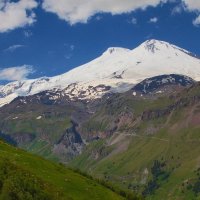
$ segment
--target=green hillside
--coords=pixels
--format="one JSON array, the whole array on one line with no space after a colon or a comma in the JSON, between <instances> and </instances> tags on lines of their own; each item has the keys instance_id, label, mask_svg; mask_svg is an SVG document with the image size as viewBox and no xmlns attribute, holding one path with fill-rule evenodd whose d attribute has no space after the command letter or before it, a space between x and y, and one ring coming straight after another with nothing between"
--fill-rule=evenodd
<instances>
[{"instance_id":1,"label":"green hillside","mask_svg":"<svg viewBox=\"0 0 200 200\"><path fill-rule=\"evenodd\" d=\"M109 199L111 200L124 199L115 193L94 181L76 173L68 169L62 165L55 164L51 162L45 160L39 157L26 153L26 152L10 146L1 141L0 144L0 200L32 200L30 199L39 200L57 200L61 199L66 200L78 199L82 200L95 199Z\"/></svg>"}]
</instances>

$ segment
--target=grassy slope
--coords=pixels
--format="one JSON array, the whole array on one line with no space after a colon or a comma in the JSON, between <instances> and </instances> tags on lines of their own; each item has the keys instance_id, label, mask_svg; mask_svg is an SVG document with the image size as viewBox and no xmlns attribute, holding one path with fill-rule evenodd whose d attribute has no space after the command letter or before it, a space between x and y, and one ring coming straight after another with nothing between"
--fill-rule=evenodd
<instances>
[{"instance_id":1,"label":"grassy slope","mask_svg":"<svg viewBox=\"0 0 200 200\"><path fill-rule=\"evenodd\" d=\"M119 184L121 187L128 188L129 185L136 186L138 185L143 188L143 185L139 183L145 178L144 171L147 168L149 172L147 179L151 179L151 172L150 170L155 160L164 161L166 162L165 170L171 174L166 181L161 182L161 187L152 195L154 199L174 199L196 199L195 195L184 187L181 185L188 180L192 180L192 178L196 178L195 172L200 166L199 156L200 148L200 140L193 139L189 139L186 137L193 137L198 132L199 134L200 129L190 129L189 131L181 130L175 135L164 130L157 133L156 138L147 136L141 137L128 136L127 139L131 141L127 150L123 152L97 160L89 159L90 157L89 151L73 161L73 166L77 167L78 166L82 169L87 171L89 168L92 175L101 177L109 175L109 180ZM108 147L103 147L105 152Z\"/></svg>"},{"instance_id":2,"label":"grassy slope","mask_svg":"<svg viewBox=\"0 0 200 200\"><path fill-rule=\"evenodd\" d=\"M48 185L53 188L52 192L54 191L58 191L62 193L62 199L86 199L84 200L93 199L111 199L115 200L118 199L122 199L118 195L106 188L100 185L94 181L75 173L61 165L55 164L51 162L45 160L39 157L26 153L26 152L10 146L0 141L0 158L2 162L5 159L9 160L12 163L21 169L26 171L30 173L38 178L46 184L44 185Z\"/></svg>"}]
</instances>

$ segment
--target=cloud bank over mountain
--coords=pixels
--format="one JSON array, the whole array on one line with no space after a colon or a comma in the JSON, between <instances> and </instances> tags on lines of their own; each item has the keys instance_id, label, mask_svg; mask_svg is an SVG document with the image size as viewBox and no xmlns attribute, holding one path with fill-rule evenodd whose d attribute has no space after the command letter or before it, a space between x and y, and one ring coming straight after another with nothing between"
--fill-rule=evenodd
<instances>
[{"instance_id":1,"label":"cloud bank over mountain","mask_svg":"<svg viewBox=\"0 0 200 200\"><path fill-rule=\"evenodd\" d=\"M34 72L34 70L32 66L26 65L22 65L24 66L18 66L12 67L1 69L0 70L0 80L9 81L23 80L27 78L28 76L29 75Z\"/></svg>"}]
</instances>

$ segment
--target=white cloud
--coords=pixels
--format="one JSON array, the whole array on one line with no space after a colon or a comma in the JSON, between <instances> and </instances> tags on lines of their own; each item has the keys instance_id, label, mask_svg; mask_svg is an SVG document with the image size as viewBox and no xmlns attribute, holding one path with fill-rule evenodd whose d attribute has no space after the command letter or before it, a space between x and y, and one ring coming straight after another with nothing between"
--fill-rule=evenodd
<instances>
[{"instance_id":1,"label":"white cloud","mask_svg":"<svg viewBox=\"0 0 200 200\"><path fill-rule=\"evenodd\" d=\"M188 9L191 10L200 10L200 1L198 0L182 0L185 4Z\"/></svg>"},{"instance_id":2,"label":"white cloud","mask_svg":"<svg viewBox=\"0 0 200 200\"><path fill-rule=\"evenodd\" d=\"M185 9L187 9L189 11L196 12L197 14L197 15L196 19L193 20L193 25L198 26L200 25L200 0L182 0L185 5Z\"/></svg>"},{"instance_id":3,"label":"white cloud","mask_svg":"<svg viewBox=\"0 0 200 200\"><path fill-rule=\"evenodd\" d=\"M75 45L71 44L72 45L66 44L63 45L67 48L67 52L64 56L64 58L68 60L72 58L73 56L73 52L75 49Z\"/></svg>"},{"instance_id":4,"label":"white cloud","mask_svg":"<svg viewBox=\"0 0 200 200\"><path fill-rule=\"evenodd\" d=\"M54 13L61 19L66 21L72 25L80 22L82 23L86 23L89 19L97 13L110 13L113 15L125 13L128 13L137 9L144 9L149 6L157 6L159 3L169 1L167 0L114 0L63 0L59 0L59 2L54 0L43 0L43 2L42 6L45 11L49 12Z\"/></svg>"},{"instance_id":5,"label":"white cloud","mask_svg":"<svg viewBox=\"0 0 200 200\"><path fill-rule=\"evenodd\" d=\"M70 44L70 50L73 51L74 51L75 47L76 46L72 44L71 46Z\"/></svg>"},{"instance_id":6,"label":"white cloud","mask_svg":"<svg viewBox=\"0 0 200 200\"><path fill-rule=\"evenodd\" d=\"M64 45L66 49L70 51L74 51L75 47L75 46L76 45L72 44L65 43Z\"/></svg>"},{"instance_id":7,"label":"white cloud","mask_svg":"<svg viewBox=\"0 0 200 200\"><path fill-rule=\"evenodd\" d=\"M200 15L194 20L193 21L193 25L198 27L199 25L200 27Z\"/></svg>"},{"instance_id":8,"label":"white cloud","mask_svg":"<svg viewBox=\"0 0 200 200\"><path fill-rule=\"evenodd\" d=\"M0 70L0 80L9 81L23 80L27 78L28 76L34 72L33 67L28 65L24 65L22 66L12 67L1 69Z\"/></svg>"},{"instance_id":9,"label":"white cloud","mask_svg":"<svg viewBox=\"0 0 200 200\"><path fill-rule=\"evenodd\" d=\"M171 14L173 15L177 14L181 14L184 10L185 9L183 5L182 4L178 4L180 5L175 6L172 10Z\"/></svg>"},{"instance_id":10,"label":"white cloud","mask_svg":"<svg viewBox=\"0 0 200 200\"><path fill-rule=\"evenodd\" d=\"M157 23L158 22L158 18L156 17L154 17L150 19L149 22L150 23Z\"/></svg>"},{"instance_id":11,"label":"white cloud","mask_svg":"<svg viewBox=\"0 0 200 200\"><path fill-rule=\"evenodd\" d=\"M64 58L68 60L72 58L72 54L67 54L63 56L65 57Z\"/></svg>"},{"instance_id":12,"label":"white cloud","mask_svg":"<svg viewBox=\"0 0 200 200\"><path fill-rule=\"evenodd\" d=\"M94 18L98 21L99 21L104 17L100 16L96 16L96 18Z\"/></svg>"},{"instance_id":13,"label":"white cloud","mask_svg":"<svg viewBox=\"0 0 200 200\"><path fill-rule=\"evenodd\" d=\"M137 25L137 19L133 17L131 20L131 23L135 25L136 23Z\"/></svg>"},{"instance_id":14,"label":"white cloud","mask_svg":"<svg viewBox=\"0 0 200 200\"><path fill-rule=\"evenodd\" d=\"M29 30L24 30L23 33L26 38L28 38L32 36L34 34Z\"/></svg>"},{"instance_id":15,"label":"white cloud","mask_svg":"<svg viewBox=\"0 0 200 200\"><path fill-rule=\"evenodd\" d=\"M12 52L16 50L17 49L25 47L26 46L22 45L16 44L18 45L13 45L4 50L4 52Z\"/></svg>"},{"instance_id":16,"label":"white cloud","mask_svg":"<svg viewBox=\"0 0 200 200\"><path fill-rule=\"evenodd\" d=\"M42 6L45 11L53 13L57 15L61 19L66 21L72 25L78 23L87 23L89 19L93 16L98 13L110 13L114 15L125 13L128 13L135 10L140 9L144 9L150 6L155 7L161 3L172 2L178 2L178 0L122 0L66 0L59 0L59 2L54 0L42 0ZM200 10L200 0L181 0L181 3L172 10L172 14L180 13L184 10L188 10L188 11L197 13L197 18L193 22L194 26L195 25L199 24ZM156 18L154 18L149 22L156 23ZM134 20L133 23L137 23Z\"/></svg>"},{"instance_id":17,"label":"white cloud","mask_svg":"<svg viewBox=\"0 0 200 200\"><path fill-rule=\"evenodd\" d=\"M161 3L172 2L178 2L178 0L58 0L60 1L52 0L41 0L42 4L42 8L46 11L56 14L59 18L66 21L72 25L78 23L87 23L89 19L93 16L98 13L110 13L114 15L126 13L140 9L145 9L149 6L155 7ZM39 4L39 0L20 0L16 1L6 0L0 0L0 32L7 32L7 31L33 24L36 20L36 16L34 10ZM180 6L175 7L172 12L173 14L182 12L180 11L186 9L189 11L197 13L197 18L193 20L193 24L198 24L200 13L200 0L182 0L182 5L180 2ZM24 32L25 37L30 37L32 33ZM96 19L97 20L101 19L101 16L97 16ZM137 21L133 19L134 25Z\"/></svg>"},{"instance_id":18,"label":"white cloud","mask_svg":"<svg viewBox=\"0 0 200 200\"><path fill-rule=\"evenodd\" d=\"M27 26L25 25L30 25L34 23L36 19L35 18L35 14L33 11L33 9L37 7L38 3L34 0L21 0L17 2L11 2L7 0L0 0L0 32L6 32L17 28Z\"/></svg>"}]
</instances>

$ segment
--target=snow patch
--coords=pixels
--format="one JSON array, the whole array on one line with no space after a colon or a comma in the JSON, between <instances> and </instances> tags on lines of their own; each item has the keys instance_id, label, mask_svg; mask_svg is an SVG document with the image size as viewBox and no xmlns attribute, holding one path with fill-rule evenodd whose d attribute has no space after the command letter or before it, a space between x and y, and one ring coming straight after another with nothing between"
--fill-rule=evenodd
<instances>
[{"instance_id":1,"label":"snow patch","mask_svg":"<svg viewBox=\"0 0 200 200\"><path fill-rule=\"evenodd\" d=\"M157 91L156 93L158 94L162 94L164 92L162 91Z\"/></svg>"}]
</instances>

